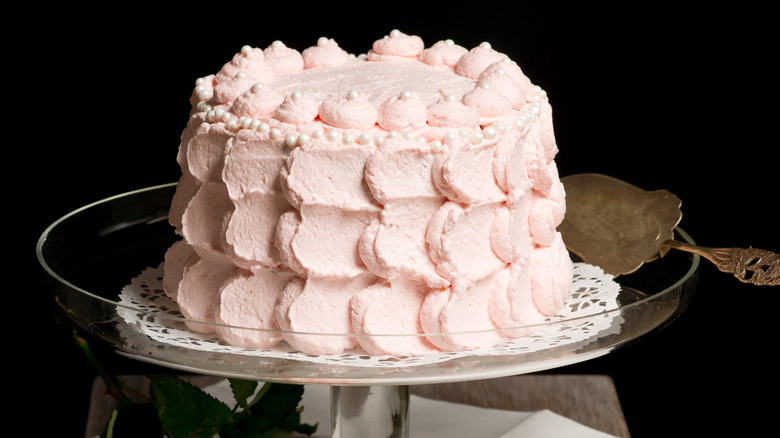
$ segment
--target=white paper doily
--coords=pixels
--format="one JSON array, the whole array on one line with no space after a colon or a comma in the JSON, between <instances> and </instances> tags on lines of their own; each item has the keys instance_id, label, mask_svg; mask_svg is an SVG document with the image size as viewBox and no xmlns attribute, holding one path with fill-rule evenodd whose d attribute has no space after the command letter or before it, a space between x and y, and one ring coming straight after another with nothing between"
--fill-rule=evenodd
<instances>
[{"instance_id":1,"label":"white paper doily","mask_svg":"<svg viewBox=\"0 0 780 438\"><path fill-rule=\"evenodd\" d=\"M339 363L347 366L386 367L405 367L442 362L462 357L488 355L495 356L526 354L561 346L576 347L590 343L602 336L619 331L622 320L618 312L605 312L618 308L617 298L620 291L620 285L598 267L582 263L573 263L574 278L571 292L565 301L565 308L559 315L549 318L549 322L560 321L556 324L546 324L536 329L529 335L509 340L493 347L454 352L437 352L421 356L369 356L360 348L338 354L313 356L294 351L284 341L272 349L249 349L231 346L212 334L201 334L189 330L179 318L150 318L150 313L181 317L177 304L167 297L162 287L163 265L147 268L121 290L119 316L133 329L155 341L175 347L181 347L218 353L226 353L329 364Z\"/></svg>"}]
</instances>

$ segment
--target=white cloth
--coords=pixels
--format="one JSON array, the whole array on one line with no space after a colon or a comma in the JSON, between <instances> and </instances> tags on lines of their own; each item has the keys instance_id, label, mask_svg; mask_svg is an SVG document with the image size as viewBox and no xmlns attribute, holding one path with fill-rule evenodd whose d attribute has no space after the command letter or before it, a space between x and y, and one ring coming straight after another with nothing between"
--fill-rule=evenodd
<instances>
[{"instance_id":1,"label":"white cloth","mask_svg":"<svg viewBox=\"0 0 780 438\"><path fill-rule=\"evenodd\" d=\"M483 408L469 405L429 399L413 395L410 396L409 433L411 438L438 438L469 437L492 438L615 438L614 436L598 431L548 410L533 412L522 412ZM314 438L328 437L330 433L330 388L326 386L305 386L302 403L303 409L301 422L312 424L319 423L318 431ZM226 380L203 389L227 404L234 403L229 385Z\"/></svg>"}]
</instances>

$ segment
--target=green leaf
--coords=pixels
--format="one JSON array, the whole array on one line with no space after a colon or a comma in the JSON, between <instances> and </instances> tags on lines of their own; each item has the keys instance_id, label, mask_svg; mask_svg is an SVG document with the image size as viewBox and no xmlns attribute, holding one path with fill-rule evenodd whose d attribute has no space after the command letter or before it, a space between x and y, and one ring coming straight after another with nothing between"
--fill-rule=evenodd
<instances>
[{"instance_id":1,"label":"green leaf","mask_svg":"<svg viewBox=\"0 0 780 438\"><path fill-rule=\"evenodd\" d=\"M249 406L248 398L254 394L258 384L256 381L243 380L237 379L228 379L229 384L233 393L234 398L237 402L237 406L243 409L247 409Z\"/></svg>"},{"instance_id":2,"label":"green leaf","mask_svg":"<svg viewBox=\"0 0 780 438\"><path fill-rule=\"evenodd\" d=\"M290 416L297 413L297 409L302 397L304 388L300 385L282 384L273 383L267 386L267 390L260 400L256 400L248 410L235 415L232 427L228 430L223 430L221 434L222 438L249 437L256 437L274 429L285 422ZM295 421L294 417L291 421Z\"/></svg>"},{"instance_id":3,"label":"green leaf","mask_svg":"<svg viewBox=\"0 0 780 438\"><path fill-rule=\"evenodd\" d=\"M310 435L314 434L317 430L319 424L312 425L305 423L301 423L301 417L300 412L296 411L296 412L287 417L284 421L277 426L277 429L285 430L291 432L298 432L303 434Z\"/></svg>"},{"instance_id":4,"label":"green leaf","mask_svg":"<svg viewBox=\"0 0 780 438\"><path fill-rule=\"evenodd\" d=\"M172 376L150 376L150 393L161 423L166 434L171 438L212 438L224 425L230 421L232 412L228 406L194 385Z\"/></svg>"}]
</instances>

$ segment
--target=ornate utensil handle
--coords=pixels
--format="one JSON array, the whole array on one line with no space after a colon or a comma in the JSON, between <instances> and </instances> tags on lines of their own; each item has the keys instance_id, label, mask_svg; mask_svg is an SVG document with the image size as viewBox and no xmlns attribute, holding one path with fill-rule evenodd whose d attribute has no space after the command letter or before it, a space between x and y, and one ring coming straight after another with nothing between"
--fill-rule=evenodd
<instances>
[{"instance_id":1,"label":"ornate utensil handle","mask_svg":"<svg viewBox=\"0 0 780 438\"><path fill-rule=\"evenodd\" d=\"M743 282L758 285L767 285L771 286L780 285L780 255L765 250L754 248L713 248L701 247L670 239L662 244L661 251L662 258L671 248L698 254L715 264L717 268L723 272L730 273Z\"/></svg>"}]
</instances>

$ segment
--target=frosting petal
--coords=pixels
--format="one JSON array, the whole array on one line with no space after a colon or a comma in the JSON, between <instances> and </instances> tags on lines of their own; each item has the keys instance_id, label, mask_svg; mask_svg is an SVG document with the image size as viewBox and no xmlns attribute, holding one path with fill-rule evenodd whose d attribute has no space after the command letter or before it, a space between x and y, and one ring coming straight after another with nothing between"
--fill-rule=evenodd
<instances>
[{"instance_id":1,"label":"frosting petal","mask_svg":"<svg viewBox=\"0 0 780 438\"><path fill-rule=\"evenodd\" d=\"M418 58L424 49L424 44L422 40L419 36L411 35L407 35L395 29L388 35L374 42L372 48L367 55L368 60L373 61L387 61L399 58Z\"/></svg>"},{"instance_id":2,"label":"frosting petal","mask_svg":"<svg viewBox=\"0 0 780 438\"><path fill-rule=\"evenodd\" d=\"M485 84L476 87L471 91L467 92L462 99L464 104L477 110L480 116L489 118L504 115L512 111L512 103L509 99L490 87L489 85Z\"/></svg>"},{"instance_id":3,"label":"frosting petal","mask_svg":"<svg viewBox=\"0 0 780 438\"><path fill-rule=\"evenodd\" d=\"M429 65L438 67L441 66L452 68L454 69L462 56L468 52L467 49L454 43L452 40L442 40L444 41L439 41L429 48L426 49L421 53L420 58L423 62Z\"/></svg>"},{"instance_id":4,"label":"frosting petal","mask_svg":"<svg viewBox=\"0 0 780 438\"><path fill-rule=\"evenodd\" d=\"M316 46L312 46L304 50L301 54L304 64L304 68L308 69L312 68L331 67L339 66L345 64L350 61L351 57L348 53L338 46L338 44L332 39L328 39L322 36L318 41Z\"/></svg>"},{"instance_id":5,"label":"frosting petal","mask_svg":"<svg viewBox=\"0 0 780 438\"><path fill-rule=\"evenodd\" d=\"M278 106L284 101L284 96L277 92L271 87L260 82L255 82L249 89L235 98L231 110L234 115L241 117L256 117L269 116L273 114Z\"/></svg>"},{"instance_id":6,"label":"frosting petal","mask_svg":"<svg viewBox=\"0 0 780 438\"><path fill-rule=\"evenodd\" d=\"M428 118L427 109L425 104L417 93L406 91L385 101L380 107L378 111L377 123L383 128L388 131L396 131L403 132L421 128L425 126Z\"/></svg>"},{"instance_id":7,"label":"frosting petal","mask_svg":"<svg viewBox=\"0 0 780 438\"><path fill-rule=\"evenodd\" d=\"M455 72L462 76L476 80L479 76L489 65L506 58L506 55L496 51L487 43L483 43L463 55L459 60L455 68Z\"/></svg>"},{"instance_id":8,"label":"frosting petal","mask_svg":"<svg viewBox=\"0 0 780 438\"><path fill-rule=\"evenodd\" d=\"M318 116L319 110L318 104L312 99L299 92L293 92L286 96L282 104L277 107L275 111L274 117L283 122L291 124L297 124L310 123Z\"/></svg>"},{"instance_id":9,"label":"frosting petal","mask_svg":"<svg viewBox=\"0 0 780 438\"><path fill-rule=\"evenodd\" d=\"M263 50L265 61L270 65L277 76L293 74L300 72L304 69L304 63L303 58L300 52L294 49L288 47L280 41L276 41Z\"/></svg>"},{"instance_id":10,"label":"frosting petal","mask_svg":"<svg viewBox=\"0 0 780 438\"><path fill-rule=\"evenodd\" d=\"M480 123L480 115L477 109L467 106L453 95L448 95L441 98L427 107L427 122L430 126L439 127L446 127L457 128L461 127L474 128Z\"/></svg>"},{"instance_id":11,"label":"frosting petal","mask_svg":"<svg viewBox=\"0 0 780 438\"><path fill-rule=\"evenodd\" d=\"M351 91L345 96L333 96L326 99L319 105L319 116L322 121L334 127L346 129L358 129L365 130L374 126L378 118L378 112L369 101L364 93Z\"/></svg>"},{"instance_id":12,"label":"frosting petal","mask_svg":"<svg viewBox=\"0 0 780 438\"><path fill-rule=\"evenodd\" d=\"M246 46L238 53L227 63L226 63L216 75L214 80L221 82L228 80L236 76L239 72L243 72L261 81L272 81L275 75L273 69L265 60L262 49Z\"/></svg>"}]
</instances>

